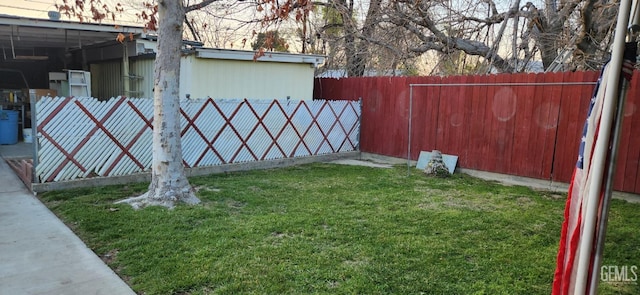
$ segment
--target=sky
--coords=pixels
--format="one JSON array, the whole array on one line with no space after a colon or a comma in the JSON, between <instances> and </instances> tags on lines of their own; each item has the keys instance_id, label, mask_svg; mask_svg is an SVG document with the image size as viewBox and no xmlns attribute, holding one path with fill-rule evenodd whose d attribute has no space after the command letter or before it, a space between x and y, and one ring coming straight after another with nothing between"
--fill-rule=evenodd
<instances>
[{"instance_id":1,"label":"sky","mask_svg":"<svg viewBox=\"0 0 640 295\"><path fill-rule=\"evenodd\" d=\"M47 12L51 10L55 10L55 0L0 0L0 14L16 15L28 17L41 18L48 18Z\"/></svg>"},{"instance_id":2,"label":"sky","mask_svg":"<svg viewBox=\"0 0 640 295\"><path fill-rule=\"evenodd\" d=\"M0 0L0 14L17 15L27 17L48 19L48 11L56 11L55 4L58 3L62 3L62 0ZM140 26L142 25L130 16L121 16L117 20L118 24L134 26ZM238 39L233 41L234 47L236 47L241 43L240 41L244 35L238 37L231 37L231 39ZM495 1L499 4L511 6L514 0L513 0L501 1ZM543 0L530 0L535 3L540 7L542 7ZM108 3L110 2L115 3L122 0L102 0ZM143 2L141 0L129 0L129 3ZM69 19L62 15L61 20L67 20ZM250 42L247 42L244 47L249 46ZM220 47L227 47L226 43ZM362 10L365 11L366 7L362 7ZM298 43L294 43L291 45L295 45ZM366 4L366 1L361 2ZM77 21L75 18L73 21Z\"/></svg>"},{"instance_id":3,"label":"sky","mask_svg":"<svg viewBox=\"0 0 640 295\"><path fill-rule=\"evenodd\" d=\"M0 0L0 14L5 14L39 18L48 18L47 12L51 10L56 10L55 3L62 3L62 0ZM532 0L539 8L543 8L541 0ZM508 0L509 6L512 5L512 0ZM507 4L501 1L497 1L498 4ZM367 7L363 7L364 10Z\"/></svg>"},{"instance_id":4,"label":"sky","mask_svg":"<svg viewBox=\"0 0 640 295\"><path fill-rule=\"evenodd\" d=\"M34 18L48 19L48 12L57 10L55 6L56 3L62 4L62 0L0 0L0 14L13 15ZM134 26L141 26L141 24L133 21L129 21L121 18L118 22L120 24ZM61 16L61 20L70 20L64 16ZM113 0L114 4L117 0ZM73 19L73 21L77 21L77 19ZM140 0L133 0L134 2ZM109 0L105 2L110 2Z\"/></svg>"},{"instance_id":5,"label":"sky","mask_svg":"<svg viewBox=\"0 0 640 295\"><path fill-rule=\"evenodd\" d=\"M20 16L34 18L48 19L48 11L56 11L55 3L62 4L62 0L0 0L0 14ZM233 48L240 49L250 49L250 41L243 44L240 40L245 39L248 33L230 31L230 36L226 37L227 41L221 47L228 47L233 43ZM144 26L135 16L135 9L130 7L125 7L127 13L116 16L116 22L121 25L136 26ZM101 0L112 5L124 0ZM128 0L128 4L142 3L144 0ZM60 20L65 20L78 21L78 19L70 19L63 15ZM110 19L106 19L102 23L114 23ZM231 26L238 26L232 23ZM219 22L215 25L221 25ZM224 26L221 30L224 30Z\"/></svg>"}]
</instances>

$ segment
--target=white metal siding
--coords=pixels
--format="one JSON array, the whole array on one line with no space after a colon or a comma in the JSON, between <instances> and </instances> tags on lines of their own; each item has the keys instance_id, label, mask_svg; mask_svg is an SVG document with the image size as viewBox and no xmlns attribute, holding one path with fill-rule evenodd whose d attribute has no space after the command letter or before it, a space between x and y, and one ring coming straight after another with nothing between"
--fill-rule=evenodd
<instances>
[{"instance_id":1,"label":"white metal siding","mask_svg":"<svg viewBox=\"0 0 640 295\"><path fill-rule=\"evenodd\" d=\"M261 62L199 58L192 56L182 57L180 94L183 98L188 93L193 98L203 98L207 97L237 99L284 99L289 98L299 100L312 100L314 69L310 64L305 64L270 62Z\"/></svg>"},{"instance_id":2,"label":"white metal siding","mask_svg":"<svg viewBox=\"0 0 640 295\"><path fill-rule=\"evenodd\" d=\"M308 100L312 99L314 68L309 64L304 64L226 60L220 60L200 58L191 55L181 58L181 66L180 97L184 98L186 94L190 94L192 98L203 98L207 97L237 99L285 99ZM131 92L126 96L149 98L153 97L153 59L137 59L130 61L130 75L142 77L130 81ZM107 80L106 85L94 86L105 88L100 92L95 92L97 97L106 97L122 95L122 81L118 80L116 86L111 80L122 76L120 61L95 65L100 67L102 76L93 80L96 84L100 84ZM110 93L110 95L97 95L97 93ZM118 91L113 91L113 87L117 87ZM94 75L94 69L92 64L92 75ZM107 75L112 78L106 79Z\"/></svg>"},{"instance_id":3,"label":"white metal siding","mask_svg":"<svg viewBox=\"0 0 640 295\"><path fill-rule=\"evenodd\" d=\"M137 76L141 78L132 78L130 82L130 87L132 92L128 95L129 97L146 98L153 98L153 80L154 76L153 71L154 63L154 59L137 59L130 61L130 76Z\"/></svg>"}]
</instances>

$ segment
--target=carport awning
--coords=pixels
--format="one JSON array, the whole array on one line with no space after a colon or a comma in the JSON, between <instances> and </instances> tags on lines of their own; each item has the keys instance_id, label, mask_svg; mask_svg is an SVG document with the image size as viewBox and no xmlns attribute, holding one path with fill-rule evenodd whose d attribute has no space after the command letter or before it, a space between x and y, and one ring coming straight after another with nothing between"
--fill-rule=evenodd
<instances>
[{"instance_id":1,"label":"carport awning","mask_svg":"<svg viewBox=\"0 0 640 295\"><path fill-rule=\"evenodd\" d=\"M117 26L110 24L94 24L55 20L27 18L7 15L0 15L0 46L5 53L10 52L12 49L19 50L38 48L66 48L70 50L108 41L113 41L119 32L127 35L131 33L136 34L146 34L145 29L141 27L123 26Z\"/></svg>"}]
</instances>

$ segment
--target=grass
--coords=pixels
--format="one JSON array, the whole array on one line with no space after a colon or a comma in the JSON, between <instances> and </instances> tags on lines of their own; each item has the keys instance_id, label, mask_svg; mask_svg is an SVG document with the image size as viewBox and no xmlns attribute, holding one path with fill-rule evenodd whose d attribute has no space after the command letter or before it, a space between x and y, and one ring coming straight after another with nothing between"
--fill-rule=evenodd
<instances>
[{"instance_id":1,"label":"grass","mask_svg":"<svg viewBox=\"0 0 640 295\"><path fill-rule=\"evenodd\" d=\"M114 205L113 201L142 193L148 184L49 192L40 196L47 205L73 228L76 233L140 294L550 294L564 206L564 196L515 186L509 187L459 174L447 179L426 177L417 171L408 177L406 167L383 169L325 164L312 164L282 169L214 175L190 179L204 204L196 206L180 206L172 210L156 207L135 211L126 205ZM605 265L640 265L640 205L613 200L604 261ZM640 294L638 284L617 284L602 282L599 294Z\"/></svg>"}]
</instances>

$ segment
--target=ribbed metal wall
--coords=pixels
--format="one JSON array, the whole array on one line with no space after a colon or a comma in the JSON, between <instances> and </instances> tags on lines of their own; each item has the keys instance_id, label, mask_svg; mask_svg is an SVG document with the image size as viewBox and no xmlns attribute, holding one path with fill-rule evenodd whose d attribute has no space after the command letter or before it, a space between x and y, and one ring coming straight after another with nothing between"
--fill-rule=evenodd
<instances>
[{"instance_id":1,"label":"ribbed metal wall","mask_svg":"<svg viewBox=\"0 0 640 295\"><path fill-rule=\"evenodd\" d=\"M130 61L130 76L136 76L141 78L132 78L130 83L131 93L127 94L128 97L150 98L153 97L153 77L154 79L153 67L154 59L137 59Z\"/></svg>"},{"instance_id":2,"label":"ribbed metal wall","mask_svg":"<svg viewBox=\"0 0 640 295\"><path fill-rule=\"evenodd\" d=\"M312 99L314 71L313 67L309 64L223 60L200 58L191 55L182 58L181 62L180 87L180 97L184 99L187 93L193 99L201 98L242 99L283 99L308 100ZM141 98L153 98L154 59L134 59L129 61L130 91L125 94L122 69L122 61L116 60L91 65L92 85L92 95L100 99L121 96Z\"/></svg>"},{"instance_id":3,"label":"ribbed metal wall","mask_svg":"<svg viewBox=\"0 0 640 295\"><path fill-rule=\"evenodd\" d=\"M314 68L309 64L305 64L270 62L262 62L200 58L191 55L182 58L180 96L184 97L187 93L193 98L204 98L208 97L230 99L285 99L308 100L312 99L313 91Z\"/></svg>"},{"instance_id":4,"label":"ribbed metal wall","mask_svg":"<svg viewBox=\"0 0 640 295\"><path fill-rule=\"evenodd\" d=\"M91 64L90 69L92 81L91 86L92 96L101 100L104 100L122 95L124 87L122 77L122 68L120 59L115 61L111 61Z\"/></svg>"}]
</instances>

